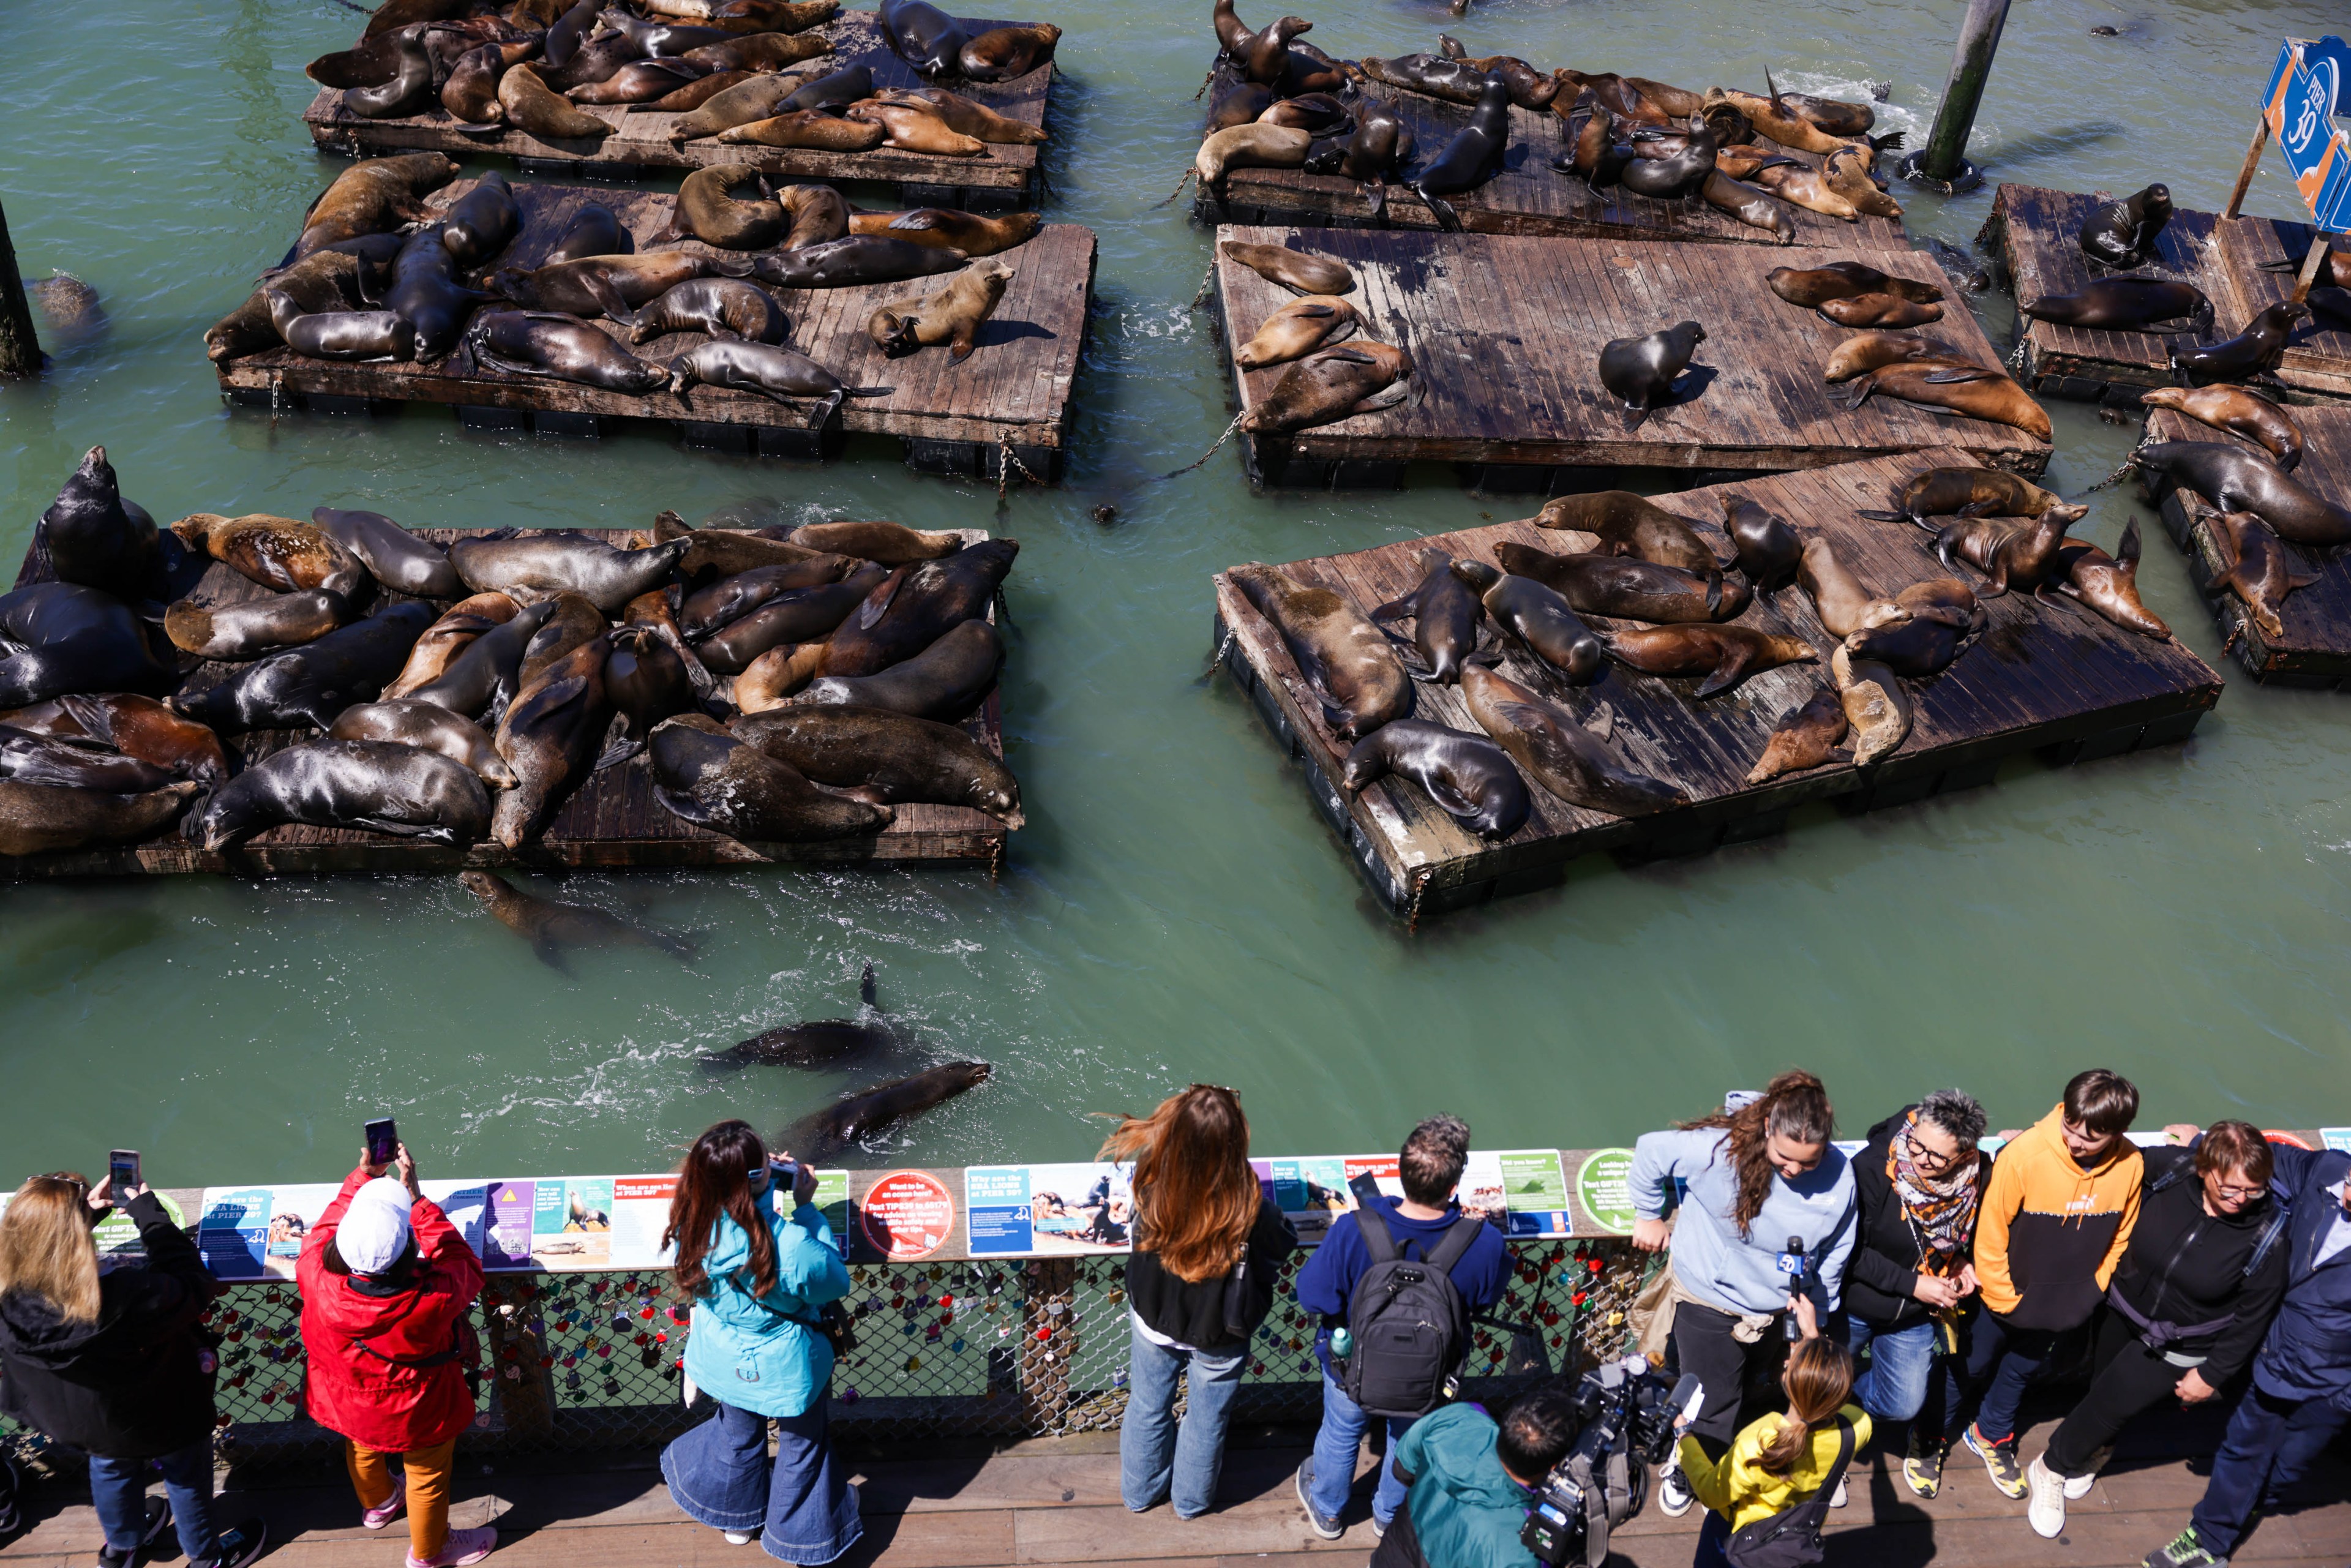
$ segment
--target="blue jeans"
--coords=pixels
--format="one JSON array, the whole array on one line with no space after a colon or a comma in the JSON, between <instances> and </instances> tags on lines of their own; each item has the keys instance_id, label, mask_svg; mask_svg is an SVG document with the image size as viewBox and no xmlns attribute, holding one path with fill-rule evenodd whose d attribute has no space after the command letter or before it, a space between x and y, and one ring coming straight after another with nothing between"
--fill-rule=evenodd
<instances>
[{"instance_id":1,"label":"blue jeans","mask_svg":"<svg viewBox=\"0 0 2351 1568\"><path fill-rule=\"evenodd\" d=\"M218 1552L218 1542L211 1515L213 1494L213 1449L209 1436L176 1452L148 1460L89 1456L89 1468L92 1500L110 1548L123 1555L136 1548L145 1534L147 1466L152 1462L162 1474L179 1542L190 1566L211 1561Z\"/></svg>"},{"instance_id":2,"label":"blue jeans","mask_svg":"<svg viewBox=\"0 0 2351 1568\"><path fill-rule=\"evenodd\" d=\"M2300 1479L2349 1418L2325 1398L2296 1402L2273 1398L2256 1386L2249 1388L2233 1413L2213 1462L2210 1485L2191 1517L2198 1543L2217 1556L2229 1556L2248 1529L2257 1512Z\"/></svg>"},{"instance_id":3,"label":"blue jeans","mask_svg":"<svg viewBox=\"0 0 2351 1568\"><path fill-rule=\"evenodd\" d=\"M1938 1353L1938 1329L1931 1318L1889 1333L1856 1317L1848 1317L1845 1327L1845 1345L1857 1358L1866 1347L1870 1357L1868 1366L1855 1378L1851 1397L1877 1421L1911 1421L1924 1410L1940 1363L1941 1409L1929 1413L1928 1430L1938 1431L1944 1412L1954 1408L1959 1401L1956 1364Z\"/></svg>"},{"instance_id":4,"label":"blue jeans","mask_svg":"<svg viewBox=\"0 0 2351 1568\"><path fill-rule=\"evenodd\" d=\"M1326 1372L1322 1380L1323 1411L1312 1452L1313 1479L1307 1495L1314 1511L1325 1520L1337 1521L1352 1493L1356 1458L1364 1433L1372 1420ZM1380 1465L1373 1502L1373 1518L1384 1530L1405 1500L1408 1489L1395 1475L1392 1460L1398 1444L1415 1423L1413 1418L1385 1418L1387 1448Z\"/></svg>"},{"instance_id":5,"label":"blue jeans","mask_svg":"<svg viewBox=\"0 0 2351 1568\"><path fill-rule=\"evenodd\" d=\"M767 1417L718 1401L713 1419L679 1438L664 1450L660 1464L672 1496L682 1511L707 1526L740 1532L760 1531L762 1548L773 1558L807 1568L833 1562L861 1538L860 1505L828 1443L827 1390L800 1416L777 1418L778 1451L771 1464L767 1452Z\"/></svg>"},{"instance_id":6,"label":"blue jeans","mask_svg":"<svg viewBox=\"0 0 2351 1568\"><path fill-rule=\"evenodd\" d=\"M1228 1358L1168 1349L1147 1340L1130 1319L1131 1346L1128 1399L1120 1435L1122 1500L1131 1511L1141 1512L1171 1497L1177 1518L1189 1520L1209 1511L1221 1469L1224 1439L1231 1405L1249 1359L1246 1345ZM1179 1428L1173 1416L1180 1374L1188 1392L1187 1408Z\"/></svg>"},{"instance_id":7,"label":"blue jeans","mask_svg":"<svg viewBox=\"0 0 2351 1568\"><path fill-rule=\"evenodd\" d=\"M2050 1360L2060 1336L2056 1332L2012 1328L1997 1314L1986 1310L1974 1314L1971 1323L1967 1371L1968 1383L1982 1392L1974 1422L1985 1439L1997 1444L2014 1438L2017 1416L2024 1393Z\"/></svg>"},{"instance_id":8,"label":"blue jeans","mask_svg":"<svg viewBox=\"0 0 2351 1568\"><path fill-rule=\"evenodd\" d=\"M1731 1568L1724 1548L1731 1534L1729 1519L1708 1508L1706 1511L1695 1551L1693 1568Z\"/></svg>"}]
</instances>

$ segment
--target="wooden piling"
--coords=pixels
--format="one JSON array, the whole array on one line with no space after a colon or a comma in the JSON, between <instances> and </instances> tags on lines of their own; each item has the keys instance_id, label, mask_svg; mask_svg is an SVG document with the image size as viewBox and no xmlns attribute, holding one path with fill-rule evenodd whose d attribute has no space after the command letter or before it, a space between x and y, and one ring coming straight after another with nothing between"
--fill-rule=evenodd
<instances>
[{"instance_id":1,"label":"wooden piling","mask_svg":"<svg viewBox=\"0 0 2351 1568\"><path fill-rule=\"evenodd\" d=\"M1968 166L1965 152L2008 12L2008 0L1971 0L1956 47L1952 69L1927 146L1911 171L1938 182L1953 183Z\"/></svg>"},{"instance_id":2,"label":"wooden piling","mask_svg":"<svg viewBox=\"0 0 2351 1568\"><path fill-rule=\"evenodd\" d=\"M20 276L4 210L0 208L0 376L27 377L39 375L44 360L31 316L29 301Z\"/></svg>"}]
</instances>

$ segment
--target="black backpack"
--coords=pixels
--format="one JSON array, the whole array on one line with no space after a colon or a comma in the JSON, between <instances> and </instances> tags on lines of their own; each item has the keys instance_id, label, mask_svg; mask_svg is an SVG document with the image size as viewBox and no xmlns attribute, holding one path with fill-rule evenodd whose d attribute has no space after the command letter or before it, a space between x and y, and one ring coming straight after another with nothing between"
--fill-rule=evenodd
<instances>
[{"instance_id":1,"label":"black backpack","mask_svg":"<svg viewBox=\"0 0 2351 1568\"><path fill-rule=\"evenodd\" d=\"M1350 1299L1348 1326L1353 1341L1342 1382L1346 1395L1369 1416L1416 1419L1445 1401L1455 1375L1467 1358L1470 1333L1468 1309L1448 1274L1475 1241L1485 1221L1468 1214L1457 1220L1424 1262L1402 1258L1381 1213L1366 1205L1354 1212L1371 1262L1355 1284Z\"/></svg>"},{"instance_id":2,"label":"black backpack","mask_svg":"<svg viewBox=\"0 0 2351 1568\"><path fill-rule=\"evenodd\" d=\"M1819 1489L1807 1500L1735 1531L1724 1544L1724 1555L1734 1568L1807 1568L1823 1561L1822 1530L1855 1446L1853 1427L1841 1417L1838 1421L1839 1447L1837 1458Z\"/></svg>"}]
</instances>

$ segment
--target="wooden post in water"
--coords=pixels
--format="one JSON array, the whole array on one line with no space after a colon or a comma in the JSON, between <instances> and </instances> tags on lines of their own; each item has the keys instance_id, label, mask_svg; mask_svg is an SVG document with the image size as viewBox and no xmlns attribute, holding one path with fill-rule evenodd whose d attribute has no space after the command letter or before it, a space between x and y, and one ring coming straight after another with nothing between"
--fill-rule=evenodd
<instances>
[{"instance_id":1,"label":"wooden post in water","mask_svg":"<svg viewBox=\"0 0 2351 1568\"><path fill-rule=\"evenodd\" d=\"M1966 166L1965 151L2004 25L2009 0L1970 0L1955 50L1953 67L1928 143L1913 172L1936 182L1956 182Z\"/></svg>"},{"instance_id":2,"label":"wooden post in water","mask_svg":"<svg viewBox=\"0 0 2351 1568\"><path fill-rule=\"evenodd\" d=\"M0 209L0 376L16 377L37 376L42 369L43 359L7 227L4 209Z\"/></svg>"}]
</instances>

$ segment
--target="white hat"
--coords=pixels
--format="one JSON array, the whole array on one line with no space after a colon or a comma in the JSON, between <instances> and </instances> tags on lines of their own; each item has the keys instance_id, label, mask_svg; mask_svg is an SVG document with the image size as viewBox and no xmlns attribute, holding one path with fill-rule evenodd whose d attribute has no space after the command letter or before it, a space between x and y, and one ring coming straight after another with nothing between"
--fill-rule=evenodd
<instances>
[{"instance_id":1,"label":"white hat","mask_svg":"<svg viewBox=\"0 0 2351 1568\"><path fill-rule=\"evenodd\" d=\"M354 1195L336 1234L336 1246L343 1260L353 1272L364 1275L379 1274L389 1269L405 1249L410 1240L412 1197L404 1183L386 1176L367 1182Z\"/></svg>"}]
</instances>

